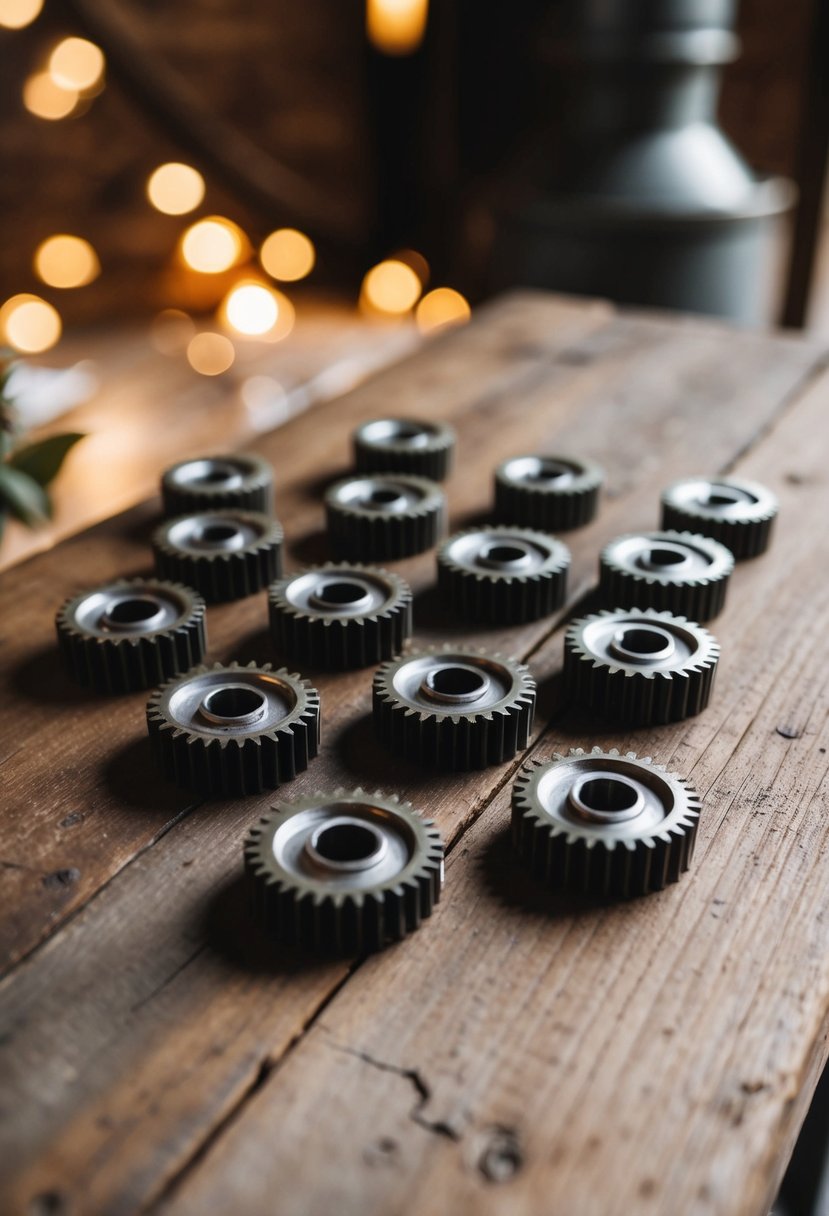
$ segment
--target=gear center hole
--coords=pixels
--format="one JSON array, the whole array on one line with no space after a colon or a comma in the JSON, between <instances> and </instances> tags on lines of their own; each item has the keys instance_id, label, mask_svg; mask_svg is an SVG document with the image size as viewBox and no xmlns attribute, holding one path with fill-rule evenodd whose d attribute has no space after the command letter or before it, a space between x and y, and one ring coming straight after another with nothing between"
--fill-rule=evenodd
<instances>
[{"instance_id":1,"label":"gear center hole","mask_svg":"<svg viewBox=\"0 0 829 1216\"><path fill-rule=\"evenodd\" d=\"M239 686L219 688L207 694L203 702L203 709L214 719L221 719L227 721L248 721L261 715L266 705L266 700L263 694L256 689Z\"/></svg>"},{"instance_id":2,"label":"gear center hole","mask_svg":"<svg viewBox=\"0 0 829 1216\"><path fill-rule=\"evenodd\" d=\"M159 611L159 604L150 598L136 597L119 601L110 607L107 613L109 621L118 626L143 624L155 617Z\"/></svg>"},{"instance_id":3,"label":"gear center hole","mask_svg":"<svg viewBox=\"0 0 829 1216\"><path fill-rule=\"evenodd\" d=\"M352 605L361 601L365 598L366 594L365 588L354 582L341 581L327 583L320 587L317 598L327 604L340 606L345 605Z\"/></svg>"},{"instance_id":4,"label":"gear center hole","mask_svg":"<svg viewBox=\"0 0 829 1216\"><path fill-rule=\"evenodd\" d=\"M398 500L400 496L396 490L390 488L378 487L371 491L369 497L372 503L383 506L392 504Z\"/></svg>"},{"instance_id":5,"label":"gear center hole","mask_svg":"<svg viewBox=\"0 0 829 1216\"><path fill-rule=\"evenodd\" d=\"M377 833L370 827L354 822L343 821L322 828L315 837L315 849L324 860L331 862L364 862L376 852L378 845Z\"/></svg>"},{"instance_id":6,"label":"gear center hole","mask_svg":"<svg viewBox=\"0 0 829 1216\"><path fill-rule=\"evenodd\" d=\"M631 653L647 657L652 657L665 649L665 636L662 632L644 627L633 627L620 630L619 641L621 648Z\"/></svg>"},{"instance_id":7,"label":"gear center hole","mask_svg":"<svg viewBox=\"0 0 829 1216\"><path fill-rule=\"evenodd\" d=\"M226 467L212 466L203 472L196 480L203 483L210 484L220 484L231 480L235 475L235 470Z\"/></svg>"},{"instance_id":8,"label":"gear center hole","mask_svg":"<svg viewBox=\"0 0 829 1216\"><path fill-rule=\"evenodd\" d=\"M580 818L608 825L633 819L642 812L645 806L645 801L641 790L637 784L623 776L610 773L596 773L583 776L573 784L569 794L569 801L572 808Z\"/></svg>"},{"instance_id":9,"label":"gear center hole","mask_svg":"<svg viewBox=\"0 0 829 1216\"><path fill-rule=\"evenodd\" d=\"M485 552L484 556L490 561L500 564L511 564L523 560L526 555L526 550L522 547L516 545L504 544L497 544L489 547Z\"/></svg>"},{"instance_id":10,"label":"gear center hole","mask_svg":"<svg viewBox=\"0 0 829 1216\"><path fill-rule=\"evenodd\" d=\"M687 559L683 553L677 550L662 548L654 548L649 551L648 556L648 561L652 567L669 567L683 565Z\"/></svg>"},{"instance_id":11,"label":"gear center hole","mask_svg":"<svg viewBox=\"0 0 829 1216\"><path fill-rule=\"evenodd\" d=\"M447 666L428 673L425 681L428 689L442 697L465 699L480 696L488 684L485 674L470 668L458 666Z\"/></svg>"},{"instance_id":12,"label":"gear center hole","mask_svg":"<svg viewBox=\"0 0 829 1216\"><path fill-rule=\"evenodd\" d=\"M204 542L219 544L233 540L238 534L237 530L233 525L227 524L212 524L204 527L201 533L201 538Z\"/></svg>"}]
</instances>

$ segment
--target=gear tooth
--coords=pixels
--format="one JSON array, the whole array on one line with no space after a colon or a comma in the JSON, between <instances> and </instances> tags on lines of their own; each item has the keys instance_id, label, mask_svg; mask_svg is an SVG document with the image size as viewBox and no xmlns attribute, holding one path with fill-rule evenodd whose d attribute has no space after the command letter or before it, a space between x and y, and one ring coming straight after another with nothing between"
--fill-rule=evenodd
<instances>
[{"instance_id":1,"label":"gear tooth","mask_svg":"<svg viewBox=\"0 0 829 1216\"><path fill-rule=\"evenodd\" d=\"M188 669L201 661L206 647L205 606L203 598L193 590L178 583L149 579L131 579L112 582L69 598L59 608L55 620L59 648L70 675L76 682L105 693L120 693L144 689ZM130 621L121 617L125 611L135 613L143 604L145 614ZM148 628L154 620L146 614L154 605L161 617L155 628ZM110 622L108 615L121 613Z\"/></svg>"},{"instance_id":2,"label":"gear tooth","mask_svg":"<svg viewBox=\"0 0 829 1216\"><path fill-rule=\"evenodd\" d=\"M333 794L322 794L281 805L250 831L243 851L248 881L259 889L252 902L252 909L269 934L307 949L345 954L360 954L375 950L412 932L431 914L440 894L442 871L442 842L436 849L432 831L412 808L379 793L367 799L361 790L337 791ZM334 858L316 854L313 871L299 866L273 843L281 827L295 819L299 825L291 830L307 836L323 822L326 814L342 820L344 799L355 804L352 816L355 823L370 823L381 836L392 832L408 851L408 858L391 871L377 874L373 886L364 886L366 870L343 870ZM343 886L350 873L362 885ZM271 896L276 881L280 894L278 901ZM330 882L337 882L337 889L332 892Z\"/></svg>"},{"instance_id":3,"label":"gear tooth","mask_svg":"<svg viewBox=\"0 0 829 1216\"><path fill-rule=\"evenodd\" d=\"M355 465L360 472L377 473L403 473L440 481L448 477L453 461L456 439L455 430L446 424L406 419L373 419L357 428L352 435Z\"/></svg>"},{"instance_id":4,"label":"gear tooth","mask_svg":"<svg viewBox=\"0 0 829 1216\"><path fill-rule=\"evenodd\" d=\"M281 559L283 532L280 524L269 515L237 510L214 511L181 516L166 521L157 528L152 539L156 568L160 577L177 580L197 589L208 603L227 602L247 597L261 590L281 574Z\"/></svg>"},{"instance_id":5,"label":"gear tooth","mask_svg":"<svg viewBox=\"0 0 829 1216\"><path fill-rule=\"evenodd\" d=\"M336 483L324 494L329 535L335 550L347 558L362 560L397 559L423 552L434 546L446 529L446 502L444 493L437 483L424 478L390 472L345 479ZM372 505L368 490L359 498L353 487L370 484L372 494L396 494L400 503L398 507Z\"/></svg>"},{"instance_id":6,"label":"gear tooth","mask_svg":"<svg viewBox=\"0 0 829 1216\"><path fill-rule=\"evenodd\" d=\"M621 758L617 749L589 751L551 759L533 773L521 776L512 787L512 836L517 855L536 877L551 887L576 891L603 898L629 898L658 890L679 879L691 863L699 815L700 800L685 780L664 772L655 785L653 777L639 787L661 802L664 818L662 829L654 829L650 821L637 828L637 814L622 819L582 816L577 807L566 802L575 778L588 772L612 781L615 775L636 783L639 770L650 761L630 753ZM539 779L546 778L544 801L537 792Z\"/></svg>"},{"instance_id":7,"label":"gear tooth","mask_svg":"<svg viewBox=\"0 0 829 1216\"><path fill-rule=\"evenodd\" d=\"M263 667L216 664L191 671L187 676L167 683L153 694L147 706L147 727L160 768L177 784L192 787L204 794L238 796L274 788L305 770L318 751L320 710L318 693L305 681L282 670L272 674L269 665ZM237 688L240 682L261 696L266 718L245 722L242 714L227 714L217 725L199 715L200 693L219 692L226 685ZM268 702L268 692L279 682L281 700ZM237 732L221 736L213 732L219 729ZM171 709L174 695L181 710ZM175 711L188 716L177 720Z\"/></svg>"},{"instance_id":8,"label":"gear tooth","mask_svg":"<svg viewBox=\"0 0 829 1216\"><path fill-rule=\"evenodd\" d=\"M254 454L236 454L194 458L179 462L166 470L162 476L161 486L166 517L187 515L203 511L238 510L272 514L274 505L273 470L268 462Z\"/></svg>"}]
</instances>

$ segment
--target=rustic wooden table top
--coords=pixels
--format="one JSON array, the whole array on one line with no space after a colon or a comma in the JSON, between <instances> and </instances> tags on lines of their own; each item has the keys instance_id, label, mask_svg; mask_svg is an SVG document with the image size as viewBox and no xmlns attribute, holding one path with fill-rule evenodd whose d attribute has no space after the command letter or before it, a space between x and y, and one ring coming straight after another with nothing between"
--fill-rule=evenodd
<instances>
[{"instance_id":1,"label":"rustic wooden table top","mask_svg":"<svg viewBox=\"0 0 829 1216\"><path fill-rule=\"evenodd\" d=\"M826 438L829 380L823 352L800 338L743 333L704 321L620 313L603 304L520 294L483 309L474 323L258 441L277 469L278 507L296 564L325 554L320 488L347 466L349 433L357 421L391 411L452 420L461 434L459 467L448 487L454 526L480 516L490 504L492 466L505 454L544 448L587 453L607 467L609 487L598 520L567 538L573 552L568 614L590 593L600 545L624 530L657 526L659 487L683 473L733 470L767 483L781 496L781 516L771 553L736 569L726 612L712 625L724 648L715 699L701 717L672 727L624 733L566 710L560 702L561 616L517 629L474 633L479 645L525 657L540 682L540 707L532 755L595 742L648 754L691 778L705 800L694 870L662 895L605 908L546 896L513 865L507 838L509 791L518 762L459 777L424 774L381 753L370 732L370 672L314 676L323 695L323 755L285 792L298 794L338 784L397 790L438 821L449 847L445 896L432 919L412 938L368 960L326 961L293 956L262 941L248 922L241 893L241 838L271 798L204 803L162 781L149 759L142 693L112 700L74 689L64 678L53 643L53 610L67 593L116 575L149 570L146 536L159 508L151 501L5 573L2 580L3 958L2 1019L4 1214L134 1213L357 1216L430 1213L593 1214L767 1213L824 1058L829 992L826 778L829 497ZM264 595L209 611L210 657L270 660ZM469 636L444 618L431 590L435 558L430 554L399 564L416 589L416 639L428 642Z\"/></svg>"}]
</instances>

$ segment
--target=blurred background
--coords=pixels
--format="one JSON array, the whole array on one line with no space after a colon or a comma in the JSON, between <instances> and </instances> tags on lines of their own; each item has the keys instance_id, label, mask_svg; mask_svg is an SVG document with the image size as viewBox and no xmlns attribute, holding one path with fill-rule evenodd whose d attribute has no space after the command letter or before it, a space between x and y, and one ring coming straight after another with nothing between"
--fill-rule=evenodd
<instances>
[{"instance_id":1,"label":"blurred background","mask_svg":"<svg viewBox=\"0 0 829 1216\"><path fill-rule=\"evenodd\" d=\"M237 445L322 398L335 395L429 336L469 319L470 309L500 290L524 285L591 294L647 306L687 309L759 326L778 322L829 333L829 229L823 209L827 142L827 6L816 0L706 0L514 0L506 7L469 0L127 0L0 0L2 212L0 339L22 361L7 382L21 432L38 438L60 431L83 433L54 488L55 517L33 533L21 527L10 507L0 558L4 565L152 492L161 466L196 449Z\"/></svg>"}]
</instances>

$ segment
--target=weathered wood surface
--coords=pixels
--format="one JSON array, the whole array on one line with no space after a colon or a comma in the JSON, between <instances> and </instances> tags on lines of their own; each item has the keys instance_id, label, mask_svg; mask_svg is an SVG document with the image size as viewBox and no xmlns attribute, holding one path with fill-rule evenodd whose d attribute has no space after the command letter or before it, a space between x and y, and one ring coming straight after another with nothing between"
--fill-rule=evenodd
<instances>
[{"instance_id":1,"label":"weathered wood surface","mask_svg":"<svg viewBox=\"0 0 829 1216\"><path fill-rule=\"evenodd\" d=\"M824 878L827 665L813 643L829 627L824 520L829 503L824 453L829 385L818 349L798 340L737 333L701 322L617 314L605 306L520 295L484 311L476 323L258 443L277 465L280 510L298 562L322 554L320 484L343 469L352 424L389 407L455 421L464 454L449 490L455 524L487 509L491 466L502 452L552 445L593 455L608 467L610 489L598 521L569 538L574 557L569 609L590 590L599 546L622 529L656 524L658 489L667 478L703 468L737 469L772 484L784 505L772 554L737 569L728 610L714 625L724 650L715 703L697 721L626 735L563 711L558 695L561 637L557 619L510 631L474 633L477 643L527 656L542 685L536 751L597 741L647 752L692 777L706 801L695 871L665 894L618 909L547 899L515 872L504 838L512 765L465 777L428 776L389 760L374 746L368 722L370 672L319 678L324 710L324 754L290 790L360 782L399 790L438 820L450 847L446 895L433 920L408 942L364 963L313 962L279 952L256 938L239 903L240 838L269 798L199 805L154 776L144 740L143 695L107 701L73 691L55 665L51 639L53 604L79 584L146 566L144 538L156 504L140 508L31 561L3 579L4 947L11 963L2 990L4 1211L123 1213L150 1207L192 1213L580 1212L765 1212L823 1060L829 974L822 942L829 901ZM269 657L263 598L209 612L212 657ZM415 586L418 639L468 636L444 619L430 594L432 556L399 564Z\"/></svg>"}]
</instances>

